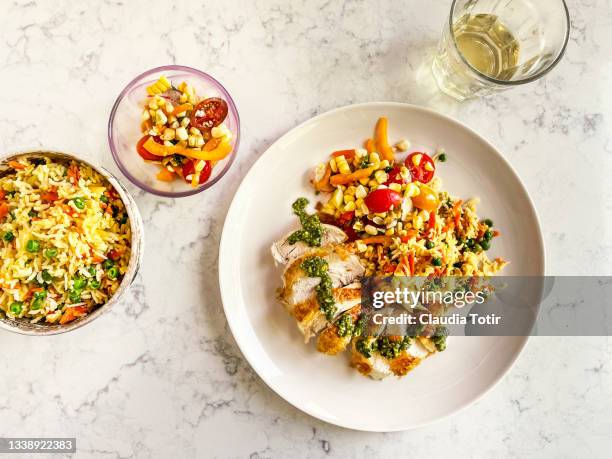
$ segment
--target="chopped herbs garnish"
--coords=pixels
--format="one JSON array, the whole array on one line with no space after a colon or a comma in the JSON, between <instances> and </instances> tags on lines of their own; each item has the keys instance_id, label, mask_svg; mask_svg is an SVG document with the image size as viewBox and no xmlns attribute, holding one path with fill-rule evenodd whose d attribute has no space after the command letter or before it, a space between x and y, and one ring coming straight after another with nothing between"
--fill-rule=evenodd
<instances>
[{"instance_id":1,"label":"chopped herbs garnish","mask_svg":"<svg viewBox=\"0 0 612 459\"><path fill-rule=\"evenodd\" d=\"M296 231L289 236L288 241L289 244L294 244L301 241L312 247L321 245L323 230L322 225L317 214L308 215L305 209L309 202L306 198L299 198L293 203L292 207L295 214L299 217L302 227L302 229Z\"/></svg>"},{"instance_id":2,"label":"chopped herbs garnish","mask_svg":"<svg viewBox=\"0 0 612 459\"><path fill-rule=\"evenodd\" d=\"M309 277L320 277L320 282L315 288L319 305L326 317L328 321L332 320L337 309L333 295L333 288L331 278L328 273L329 267L327 261L322 258L314 255L313 257L307 258L300 266L306 273Z\"/></svg>"}]
</instances>

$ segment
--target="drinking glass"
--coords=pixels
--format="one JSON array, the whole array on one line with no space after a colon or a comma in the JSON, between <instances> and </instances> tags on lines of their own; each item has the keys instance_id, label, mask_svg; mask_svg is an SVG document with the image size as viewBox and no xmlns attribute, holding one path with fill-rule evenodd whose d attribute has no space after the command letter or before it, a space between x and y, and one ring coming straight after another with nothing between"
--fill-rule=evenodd
<instances>
[{"instance_id":1,"label":"drinking glass","mask_svg":"<svg viewBox=\"0 0 612 459\"><path fill-rule=\"evenodd\" d=\"M453 0L448 22L445 26L437 54L433 63L433 73L438 86L442 91L460 101L497 92L522 84L531 82L545 75L558 63L564 54L569 37L570 23L568 10L564 0Z\"/></svg>"}]
</instances>

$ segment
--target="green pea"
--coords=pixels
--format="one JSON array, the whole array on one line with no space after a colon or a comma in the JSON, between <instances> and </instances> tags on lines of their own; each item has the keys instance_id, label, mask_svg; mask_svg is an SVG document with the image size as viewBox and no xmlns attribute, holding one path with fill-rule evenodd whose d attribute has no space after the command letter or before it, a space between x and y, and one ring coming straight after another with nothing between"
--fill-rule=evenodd
<instances>
[{"instance_id":1,"label":"green pea","mask_svg":"<svg viewBox=\"0 0 612 459\"><path fill-rule=\"evenodd\" d=\"M471 238L466 241L466 246L471 249L473 248L476 242L474 239Z\"/></svg>"},{"instance_id":2,"label":"green pea","mask_svg":"<svg viewBox=\"0 0 612 459\"><path fill-rule=\"evenodd\" d=\"M80 277L75 277L73 286L74 290L80 290L84 289L87 284L87 282L84 278Z\"/></svg>"},{"instance_id":3,"label":"green pea","mask_svg":"<svg viewBox=\"0 0 612 459\"><path fill-rule=\"evenodd\" d=\"M445 153L441 153L438 157L438 161L442 162L446 162L447 158L447 157Z\"/></svg>"},{"instance_id":4,"label":"green pea","mask_svg":"<svg viewBox=\"0 0 612 459\"><path fill-rule=\"evenodd\" d=\"M17 316L18 315L22 312L23 304L22 302L18 301L14 302L10 305L10 311L13 315Z\"/></svg>"},{"instance_id":5,"label":"green pea","mask_svg":"<svg viewBox=\"0 0 612 459\"><path fill-rule=\"evenodd\" d=\"M481 244L482 243L475 243L473 248L472 250L476 253L477 253L481 252L483 248ZM483 240L482 242L484 242Z\"/></svg>"},{"instance_id":6,"label":"green pea","mask_svg":"<svg viewBox=\"0 0 612 459\"><path fill-rule=\"evenodd\" d=\"M45 299L47 295L47 291L46 290L42 290L42 291L34 293L34 298L37 299Z\"/></svg>"},{"instance_id":7,"label":"green pea","mask_svg":"<svg viewBox=\"0 0 612 459\"><path fill-rule=\"evenodd\" d=\"M3 236L3 240L7 242L12 242L10 241L14 240L14 234L10 231L6 231Z\"/></svg>"},{"instance_id":8,"label":"green pea","mask_svg":"<svg viewBox=\"0 0 612 459\"><path fill-rule=\"evenodd\" d=\"M28 212L28 216L31 217L36 217L38 216L38 212L35 211L35 210L31 210Z\"/></svg>"},{"instance_id":9,"label":"green pea","mask_svg":"<svg viewBox=\"0 0 612 459\"><path fill-rule=\"evenodd\" d=\"M393 167L392 166L388 166L384 169L386 173L390 173L393 169Z\"/></svg>"},{"instance_id":10,"label":"green pea","mask_svg":"<svg viewBox=\"0 0 612 459\"><path fill-rule=\"evenodd\" d=\"M494 226L493 225L493 221L492 220L487 218L487 219L484 220L485 225L486 225L490 227Z\"/></svg>"},{"instance_id":11,"label":"green pea","mask_svg":"<svg viewBox=\"0 0 612 459\"><path fill-rule=\"evenodd\" d=\"M77 209L81 210L85 208L85 202L83 198L79 197L77 197L72 200L74 204Z\"/></svg>"},{"instance_id":12,"label":"green pea","mask_svg":"<svg viewBox=\"0 0 612 459\"><path fill-rule=\"evenodd\" d=\"M34 300L31 306L32 311L33 310L36 310L41 309L42 305L43 307L44 299L42 298L38 298Z\"/></svg>"},{"instance_id":13,"label":"green pea","mask_svg":"<svg viewBox=\"0 0 612 459\"><path fill-rule=\"evenodd\" d=\"M120 220L119 219L119 223L122 225L124 224L128 221L128 217L127 214L123 214Z\"/></svg>"},{"instance_id":14,"label":"green pea","mask_svg":"<svg viewBox=\"0 0 612 459\"><path fill-rule=\"evenodd\" d=\"M490 242L487 240L482 240L480 243L481 248L486 251L490 249Z\"/></svg>"},{"instance_id":15,"label":"green pea","mask_svg":"<svg viewBox=\"0 0 612 459\"><path fill-rule=\"evenodd\" d=\"M484 240L489 241L493 238L493 235L491 231L490 230L486 230L483 236Z\"/></svg>"},{"instance_id":16,"label":"green pea","mask_svg":"<svg viewBox=\"0 0 612 459\"><path fill-rule=\"evenodd\" d=\"M432 259L432 263L433 265L438 267L442 265L442 260L440 258L436 257L435 257L433 258Z\"/></svg>"},{"instance_id":17,"label":"green pea","mask_svg":"<svg viewBox=\"0 0 612 459\"><path fill-rule=\"evenodd\" d=\"M98 280L94 279L89 281L89 286L93 289L99 289L101 285L101 284Z\"/></svg>"},{"instance_id":18,"label":"green pea","mask_svg":"<svg viewBox=\"0 0 612 459\"><path fill-rule=\"evenodd\" d=\"M432 242L434 241L427 240L425 243L425 247L428 249L431 249L436 245Z\"/></svg>"},{"instance_id":19,"label":"green pea","mask_svg":"<svg viewBox=\"0 0 612 459\"><path fill-rule=\"evenodd\" d=\"M90 266L89 268L88 266L88 272L91 276L95 276L96 272L96 270L94 266Z\"/></svg>"},{"instance_id":20,"label":"green pea","mask_svg":"<svg viewBox=\"0 0 612 459\"><path fill-rule=\"evenodd\" d=\"M44 253L45 257L49 259L51 259L55 257L58 253L57 249L53 248L51 249L46 249Z\"/></svg>"},{"instance_id":21,"label":"green pea","mask_svg":"<svg viewBox=\"0 0 612 459\"><path fill-rule=\"evenodd\" d=\"M32 239L28 241L26 245L26 250L29 252L34 253L39 251L40 249L40 242Z\"/></svg>"},{"instance_id":22,"label":"green pea","mask_svg":"<svg viewBox=\"0 0 612 459\"><path fill-rule=\"evenodd\" d=\"M102 195L100 198L100 201L106 204L107 202L108 204L109 200L107 196L106 195Z\"/></svg>"},{"instance_id":23,"label":"green pea","mask_svg":"<svg viewBox=\"0 0 612 459\"><path fill-rule=\"evenodd\" d=\"M80 302L81 298L81 291L79 290L74 290L69 293L69 298L72 303L76 303Z\"/></svg>"},{"instance_id":24,"label":"green pea","mask_svg":"<svg viewBox=\"0 0 612 459\"><path fill-rule=\"evenodd\" d=\"M43 270L42 273L42 278L44 282L49 283L53 280L53 278L47 270Z\"/></svg>"},{"instance_id":25,"label":"green pea","mask_svg":"<svg viewBox=\"0 0 612 459\"><path fill-rule=\"evenodd\" d=\"M107 271L107 277L112 280L113 280L117 279L119 275L119 271L118 268L114 267L113 267Z\"/></svg>"},{"instance_id":26,"label":"green pea","mask_svg":"<svg viewBox=\"0 0 612 459\"><path fill-rule=\"evenodd\" d=\"M110 259L108 259L103 262L103 268L104 270L108 270L112 268L114 265L114 261Z\"/></svg>"}]
</instances>

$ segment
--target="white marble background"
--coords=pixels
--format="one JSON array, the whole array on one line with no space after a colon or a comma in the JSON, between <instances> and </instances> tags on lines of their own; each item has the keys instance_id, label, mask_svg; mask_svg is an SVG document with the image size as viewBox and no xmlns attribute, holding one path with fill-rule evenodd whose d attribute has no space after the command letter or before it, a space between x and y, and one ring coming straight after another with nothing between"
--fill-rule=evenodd
<instances>
[{"instance_id":1,"label":"white marble background","mask_svg":"<svg viewBox=\"0 0 612 459\"><path fill-rule=\"evenodd\" d=\"M330 426L297 411L266 387L243 359L230 334L221 307L217 281L218 244L227 207L243 175L272 141L297 124L326 110L356 102L390 100L423 104L453 115L497 144L520 174L533 197L542 219L550 274L612 274L612 143L610 131L612 116L612 0L568 0L574 29L565 59L546 79L491 99L460 105L428 89L423 63L437 41L449 8L450 0L270 1L14 1L0 0L0 152L33 147L51 147L77 152L118 173L108 150L105 124L117 93L135 75L152 66L175 63L201 68L219 78L234 96L243 121L243 138L238 161L228 175L207 194L175 201L151 196L131 187L146 222L147 242L144 266L126 304L88 326L70 334L41 339L0 333L0 436L77 436L79 457L393 457L576 457L609 457L612 440L612 340L607 338L533 338L513 370L486 398L452 418L412 432L370 435Z\"/></svg>"}]
</instances>

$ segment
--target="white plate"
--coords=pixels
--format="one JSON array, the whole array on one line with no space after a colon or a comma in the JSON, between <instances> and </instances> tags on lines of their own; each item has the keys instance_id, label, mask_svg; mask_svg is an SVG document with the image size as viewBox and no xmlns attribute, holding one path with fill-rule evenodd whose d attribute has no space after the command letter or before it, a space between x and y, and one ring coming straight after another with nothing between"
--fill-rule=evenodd
<instances>
[{"instance_id":1,"label":"white plate","mask_svg":"<svg viewBox=\"0 0 612 459\"><path fill-rule=\"evenodd\" d=\"M442 146L448 151L448 162L438 166L437 174L451 194L465 198L480 196L479 216L491 218L503 234L493 245L491 256L502 256L511 261L504 275L544 275L544 250L538 218L527 192L511 166L493 146L473 131L456 121L428 109L399 103L370 103L340 108L316 117L291 130L268 149L247 174L235 196L225 222L220 249L219 272L221 292L226 316L233 334L243 354L262 379L285 400L312 416L343 427L371 431L390 431L405 430L433 422L474 402L492 387L510 368L526 344L526 337L450 337L447 351L431 357L403 379L392 377L380 382L362 376L348 365L348 356L330 357L317 352L313 343L305 346L293 320L276 300L275 289L280 286L282 269L274 266L269 249L273 242L297 226L298 222L291 212L291 204L297 197L306 196L315 201L308 179L311 167L327 158L331 151L359 146L370 135L379 116L389 117L389 140L409 139L414 147L431 152Z\"/></svg>"}]
</instances>

